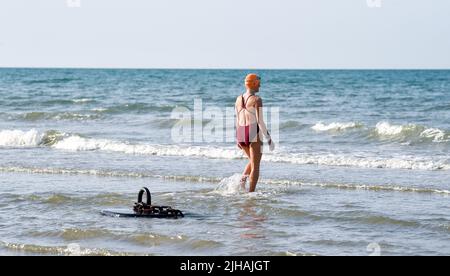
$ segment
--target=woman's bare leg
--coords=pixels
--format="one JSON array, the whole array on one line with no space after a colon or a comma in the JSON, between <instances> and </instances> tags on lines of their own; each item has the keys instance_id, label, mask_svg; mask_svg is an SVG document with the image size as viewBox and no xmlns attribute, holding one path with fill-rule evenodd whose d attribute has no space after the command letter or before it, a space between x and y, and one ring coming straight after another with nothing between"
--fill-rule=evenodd
<instances>
[{"instance_id":1,"label":"woman's bare leg","mask_svg":"<svg viewBox=\"0 0 450 276\"><path fill-rule=\"evenodd\" d=\"M249 158L249 162L246 166L242 175L241 182L240 182L242 189L246 190L246 188L245 186L248 178L251 172L250 152L250 149L251 148L243 146L245 147L241 147L243 151L247 156Z\"/></svg>"},{"instance_id":2,"label":"woman's bare leg","mask_svg":"<svg viewBox=\"0 0 450 276\"><path fill-rule=\"evenodd\" d=\"M251 165L250 182L250 187L249 192L255 192L257 183L259 179L260 169L260 165L262 157L261 144L260 140L257 142L251 143L250 148L250 161Z\"/></svg>"}]
</instances>

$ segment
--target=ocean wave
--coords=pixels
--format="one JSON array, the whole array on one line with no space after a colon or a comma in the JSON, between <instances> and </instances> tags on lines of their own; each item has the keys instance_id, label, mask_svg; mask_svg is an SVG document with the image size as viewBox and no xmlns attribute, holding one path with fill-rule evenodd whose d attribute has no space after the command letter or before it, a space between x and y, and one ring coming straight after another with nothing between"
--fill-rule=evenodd
<instances>
[{"instance_id":1,"label":"ocean wave","mask_svg":"<svg viewBox=\"0 0 450 276\"><path fill-rule=\"evenodd\" d=\"M185 145L140 144L135 144L105 139L101 139L89 138L52 131L41 133L34 129L27 132L19 130L12 130L0 131L0 146L5 147L31 147L44 146L59 150L80 152L87 151L95 151L119 153L134 155L165 156L195 157L217 159L244 159L243 153L234 147L195 146ZM302 165L312 165L369 168L398 169L421 170L450 170L450 165L447 159L428 158L411 156L391 157L378 157L335 154L303 153L266 153L263 157L263 161L276 163L288 163Z\"/></svg>"},{"instance_id":2,"label":"ocean wave","mask_svg":"<svg viewBox=\"0 0 450 276\"><path fill-rule=\"evenodd\" d=\"M81 80L82 79L76 78L56 78L54 79L49 79L33 80L29 80L23 81L23 83L28 84L56 84L69 83L69 82Z\"/></svg>"},{"instance_id":3,"label":"ocean wave","mask_svg":"<svg viewBox=\"0 0 450 276\"><path fill-rule=\"evenodd\" d=\"M52 145L53 148L61 150L76 151L98 151L115 152L128 154L141 155L166 156L206 157L206 158L229 159L238 159L242 157L242 153L234 149L230 149L205 146L191 146L169 145L165 145L135 144L131 144L123 142L119 142L106 139L99 139L85 138L78 136L70 136Z\"/></svg>"},{"instance_id":4,"label":"ocean wave","mask_svg":"<svg viewBox=\"0 0 450 276\"><path fill-rule=\"evenodd\" d=\"M156 174L149 172L118 171L110 170L96 170L92 169L90 170L82 169L64 168L60 168L46 167L48 168L32 167L8 166L6 167L0 167L0 172L17 173L37 174L70 175L85 175L99 177L114 177L137 178L156 178L166 180L174 181L195 182L199 182L218 183L222 180L219 178L199 176L179 175L164 175Z\"/></svg>"},{"instance_id":5,"label":"ocean wave","mask_svg":"<svg viewBox=\"0 0 450 276\"><path fill-rule=\"evenodd\" d=\"M430 128L420 125L412 124L398 125L392 124L388 122L379 122L376 126L374 130L376 135L383 139L395 139L403 141L409 140L410 141L417 142L426 141L426 140L434 142L450 142L450 133L440 129L436 128Z\"/></svg>"},{"instance_id":6,"label":"ocean wave","mask_svg":"<svg viewBox=\"0 0 450 276\"><path fill-rule=\"evenodd\" d=\"M448 142L449 140L449 134L448 134L442 130L434 128L428 128L421 132L420 136L425 138L429 138L436 142Z\"/></svg>"},{"instance_id":7,"label":"ocean wave","mask_svg":"<svg viewBox=\"0 0 450 276\"><path fill-rule=\"evenodd\" d=\"M305 125L297 121L288 121L280 124L280 128L281 130L288 129L298 129Z\"/></svg>"},{"instance_id":8,"label":"ocean wave","mask_svg":"<svg viewBox=\"0 0 450 276\"><path fill-rule=\"evenodd\" d=\"M2 106L11 107L16 109L19 107L26 107L28 108L32 106L36 107L49 108L54 108L58 106L62 108L66 108L72 106L79 106L87 104L92 104L98 102L94 99L83 98L77 99L59 99L55 98L51 99L25 99L17 98L19 99L14 99L6 101L1 103ZM24 110L24 108L21 109Z\"/></svg>"},{"instance_id":9,"label":"ocean wave","mask_svg":"<svg viewBox=\"0 0 450 276\"><path fill-rule=\"evenodd\" d=\"M8 242L0 241L0 247L4 248L11 251L20 252L27 254L51 255L72 256L124 256L137 255L132 253L118 252L97 248L90 249L88 248L82 248L75 244L70 245L66 246L45 246L33 244L12 243Z\"/></svg>"},{"instance_id":10,"label":"ocean wave","mask_svg":"<svg viewBox=\"0 0 450 276\"><path fill-rule=\"evenodd\" d=\"M72 102L75 103L80 104L92 102L96 102L95 101L94 99L86 98L82 98L78 99L73 99Z\"/></svg>"},{"instance_id":11,"label":"ocean wave","mask_svg":"<svg viewBox=\"0 0 450 276\"><path fill-rule=\"evenodd\" d=\"M71 205L75 205L79 206L89 204L94 204L104 206L112 206L127 205L130 199L123 195L115 193L106 193L85 197L76 196L68 194L64 194L56 193L57 194L45 195L39 195L35 194L27 196L19 195L9 195L9 199L13 202L32 202L40 204L51 205L63 205L67 206Z\"/></svg>"},{"instance_id":12,"label":"ocean wave","mask_svg":"<svg viewBox=\"0 0 450 276\"><path fill-rule=\"evenodd\" d=\"M150 121L149 122L151 125L156 127L160 129L170 129L175 125L188 127L195 124L200 124L204 125L208 124L212 121L211 119L195 120L189 119L183 120L167 118L157 118Z\"/></svg>"},{"instance_id":13,"label":"ocean wave","mask_svg":"<svg viewBox=\"0 0 450 276\"><path fill-rule=\"evenodd\" d=\"M101 118L102 117L98 114L85 114L66 112L57 113L39 112L28 112L30 113L21 114L14 117L27 121L52 120L62 121L66 120L79 121L89 120L93 120Z\"/></svg>"},{"instance_id":14,"label":"ocean wave","mask_svg":"<svg viewBox=\"0 0 450 276\"><path fill-rule=\"evenodd\" d=\"M417 126L412 124L406 125L391 125L390 123L386 122L380 122L376 125L375 129L378 134L382 136L395 136L408 131L415 131L417 128Z\"/></svg>"},{"instance_id":15,"label":"ocean wave","mask_svg":"<svg viewBox=\"0 0 450 276\"><path fill-rule=\"evenodd\" d=\"M329 189L357 190L377 191L392 192L401 192L416 193L433 194L450 195L450 191L445 189L439 189L423 187L424 188L416 187L411 187L392 185L377 185L357 184L335 183L309 183L301 181L295 180L279 180L263 179L259 182L266 184L277 185L293 186L308 187L315 187Z\"/></svg>"},{"instance_id":16,"label":"ocean wave","mask_svg":"<svg viewBox=\"0 0 450 276\"><path fill-rule=\"evenodd\" d=\"M74 99L51 99L36 103L39 104L39 103L45 106L65 105L79 105L88 103L92 103L96 102L96 100L89 98L78 98Z\"/></svg>"},{"instance_id":17,"label":"ocean wave","mask_svg":"<svg viewBox=\"0 0 450 276\"><path fill-rule=\"evenodd\" d=\"M41 132L35 129L32 129L28 131L16 130L0 130L0 147L28 147L49 146L53 145L67 136L67 134L52 130L44 132Z\"/></svg>"},{"instance_id":18,"label":"ocean wave","mask_svg":"<svg viewBox=\"0 0 450 276\"><path fill-rule=\"evenodd\" d=\"M316 131L320 132L331 131L343 131L349 129L359 128L363 127L363 125L359 123L355 122L351 122L343 123L335 122L328 124L324 124L323 122L319 122L312 127L311 128Z\"/></svg>"},{"instance_id":19,"label":"ocean wave","mask_svg":"<svg viewBox=\"0 0 450 276\"><path fill-rule=\"evenodd\" d=\"M322 132L330 132L335 133L355 129L361 134L369 139L375 139L383 141L399 142L404 144L433 142L431 143L443 143L450 142L450 132L441 129L414 124L395 125L385 121L382 121L377 123L375 127L365 127L364 124L356 122L335 122L328 124L321 122L319 122L310 128L319 133Z\"/></svg>"},{"instance_id":20,"label":"ocean wave","mask_svg":"<svg viewBox=\"0 0 450 276\"><path fill-rule=\"evenodd\" d=\"M43 138L43 134L34 129L28 131L14 130L4 130L0 131L0 146L5 147L34 147L38 146L41 142Z\"/></svg>"},{"instance_id":21,"label":"ocean wave","mask_svg":"<svg viewBox=\"0 0 450 276\"><path fill-rule=\"evenodd\" d=\"M302 165L319 165L326 166L349 167L365 168L386 169L396 169L419 170L450 170L450 164L447 163L447 160L438 160L414 157L412 156L407 156L395 158L367 157L360 157L349 155L323 154L280 154L276 155L272 154L266 154L263 158L264 161L279 163L288 163Z\"/></svg>"},{"instance_id":22,"label":"ocean wave","mask_svg":"<svg viewBox=\"0 0 450 276\"><path fill-rule=\"evenodd\" d=\"M89 170L70 168L58 168L16 167L0 167L0 172L20 173L41 174L83 175L93 176L110 177L141 178L155 178L163 180L218 184L213 193L218 193L223 195L236 194L242 193L239 184L241 175L236 174L226 178L208 177L197 175L161 175L148 172L117 171L99 170ZM390 192L401 192L416 193L435 194L450 195L450 191L445 189L432 188L428 187L410 187L398 185L376 185L348 183L332 183L306 182L301 180L283 179L267 179L261 178L260 183L277 187L289 187L293 186L304 187L312 187L328 189L359 190ZM65 195L58 194L47 197L40 197L33 194L33 198L27 198L26 201L39 201L47 203L52 203L62 201L66 202L75 200ZM117 194L103 194L100 196L96 195L95 197L86 199L85 201L92 202L100 201L101 205L110 205L111 202L115 202L123 198ZM21 194L20 201L24 201Z\"/></svg>"},{"instance_id":23,"label":"ocean wave","mask_svg":"<svg viewBox=\"0 0 450 276\"><path fill-rule=\"evenodd\" d=\"M193 248L196 245L205 246L217 244L213 241L193 240L189 239L185 236L177 235L172 236L159 234L150 232L146 232L139 234L132 235L115 231L111 231L104 229L89 229L67 228L56 231L33 231L29 233L32 236L37 238L44 237L61 238L68 242L73 241L85 240L101 238L109 238L117 240L127 240L133 243L144 245L152 244L153 245L159 245L163 243L181 243L185 242L189 244L193 243ZM201 242L207 242L205 244Z\"/></svg>"},{"instance_id":24,"label":"ocean wave","mask_svg":"<svg viewBox=\"0 0 450 276\"><path fill-rule=\"evenodd\" d=\"M30 232L29 234L34 237L55 237L62 238L65 240L70 241L91 239L105 237L120 238L120 235L117 235L114 233L105 229L85 229L71 228L62 229L57 231L38 231Z\"/></svg>"},{"instance_id":25,"label":"ocean wave","mask_svg":"<svg viewBox=\"0 0 450 276\"><path fill-rule=\"evenodd\" d=\"M114 115L118 114L129 113L141 114L153 112L171 112L177 106L169 106L153 105L145 103L131 103L127 104L124 104L112 106L104 107L98 107L94 109L96 112L101 113Z\"/></svg>"}]
</instances>

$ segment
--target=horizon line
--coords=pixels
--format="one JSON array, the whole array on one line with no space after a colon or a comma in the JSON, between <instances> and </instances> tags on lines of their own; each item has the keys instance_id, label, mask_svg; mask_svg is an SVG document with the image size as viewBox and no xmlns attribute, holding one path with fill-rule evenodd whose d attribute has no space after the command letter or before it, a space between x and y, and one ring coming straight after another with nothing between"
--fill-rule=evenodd
<instances>
[{"instance_id":1,"label":"horizon line","mask_svg":"<svg viewBox=\"0 0 450 276\"><path fill-rule=\"evenodd\" d=\"M345 70L352 71L418 71L446 71L450 70L450 66L449 68L231 68L227 68L213 67L209 68L199 67L178 67L180 68L170 67L69 67L62 67L56 66L52 67L42 66L0 66L0 69L44 69L77 70L236 70L249 71L247 70L274 71L289 71L287 70L296 71L347 71Z\"/></svg>"}]
</instances>

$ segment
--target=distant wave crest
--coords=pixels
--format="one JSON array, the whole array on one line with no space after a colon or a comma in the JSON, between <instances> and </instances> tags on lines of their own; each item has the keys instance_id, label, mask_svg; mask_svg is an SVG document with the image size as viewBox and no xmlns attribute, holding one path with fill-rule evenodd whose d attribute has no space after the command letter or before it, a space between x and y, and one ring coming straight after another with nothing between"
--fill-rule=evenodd
<instances>
[{"instance_id":1,"label":"distant wave crest","mask_svg":"<svg viewBox=\"0 0 450 276\"><path fill-rule=\"evenodd\" d=\"M334 133L343 132L355 129L365 137L385 141L389 141L406 143L413 142L422 142L445 143L450 142L450 132L438 128L428 127L416 124L408 124L400 125L392 124L385 121L377 123L375 127L365 127L364 124L356 122L334 122L327 124L320 121L310 128L318 133L325 132L330 132Z\"/></svg>"},{"instance_id":2,"label":"distant wave crest","mask_svg":"<svg viewBox=\"0 0 450 276\"><path fill-rule=\"evenodd\" d=\"M6 130L0 131L0 147L49 147L59 150L83 152L84 151L94 151L111 152L135 155L164 156L174 156L208 158L215 159L240 159L244 158L241 152L233 147L200 146L184 145L140 144L134 144L127 142L123 142L106 139L99 139L83 137L75 134L68 134L56 131L40 132L34 129L28 131L16 130ZM263 159L263 161L277 163L287 163L303 165L341 166L348 167L371 168L398 169L421 170L450 170L450 165L446 159L430 158L410 156L404 156L392 158L384 157L365 156L346 154L302 153L265 153Z\"/></svg>"},{"instance_id":3,"label":"distant wave crest","mask_svg":"<svg viewBox=\"0 0 450 276\"><path fill-rule=\"evenodd\" d=\"M322 122L320 122L311 127L313 128L312 129L319 132L330 131L342 131L344 130L358 128L363 127L363 125L359 123L355 122L350 122L344 123L334 122L329 124L325 124Z\"/></svg>"},{"instance_id":4,"label":"distant wave crest","mask_svg":"<svg viewBox=\"0 0 450 276\"><path fill-rule=\"evenodd\" d=\"M28 131L16 130L4 130L0 131L0 146L5 147L33 147L38 146L41 142L43 138L43 134L34 129Z\"/></svg>"},{"instance_id":5,"label":"distant wave crest","mask_svg":"<svg viewBox=\"0 0 450 276\"><path fill-rule=\"evenodd\" d=\"M413 140L418 140L416 141L425 140L429 140L433 142L450 142L450 134L443 130L436 128L429 128L424 126L413 124L398 125L392 124L388 122L379 122L375 128L375 133L382 138L394 139Z\"/></svg>"}]
</instances>

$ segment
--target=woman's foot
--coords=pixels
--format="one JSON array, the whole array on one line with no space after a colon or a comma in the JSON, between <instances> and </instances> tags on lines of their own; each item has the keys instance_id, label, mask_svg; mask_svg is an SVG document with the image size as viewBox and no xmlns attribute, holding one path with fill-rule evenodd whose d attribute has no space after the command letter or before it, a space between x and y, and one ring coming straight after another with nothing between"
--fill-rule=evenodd
<instances>
[{"instance_id":1,"label":"woman's foot","mask_svg":"<svg viewBox=\"0 0 450 276\"><path fill-rule=\"evenodd\" d=\"M243 175L240 181L240 186L242 190L246 191L246 186L247 180L249 177L249 175Z\"/></svg>"}]
</instances>

